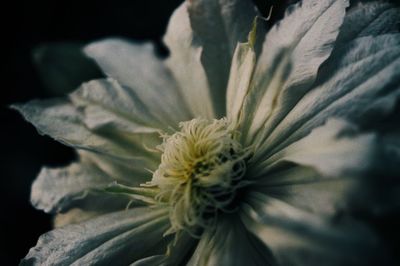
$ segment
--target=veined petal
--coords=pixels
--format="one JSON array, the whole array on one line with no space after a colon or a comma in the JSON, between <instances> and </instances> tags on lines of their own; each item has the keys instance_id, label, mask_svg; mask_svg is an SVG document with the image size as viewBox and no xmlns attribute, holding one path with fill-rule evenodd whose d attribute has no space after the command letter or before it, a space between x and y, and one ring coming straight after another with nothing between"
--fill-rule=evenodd
<instances>
[{"instance_id":1,"label":"veined petal","mask_svg":"<svg viewBox=\"0 0 400 266\"><path fill-rule=\"evenodd\" d=\"M239 43L236 48L235 52L233 56L231 68L229 81L227 89L227 96L226 103L227 101L226 111L227 117L233 124L237 124L240 118L240 113L245 97L249 90L254 68L256 61L256 54L254 50L254 45L250 40L246 43ZM256 30L254 27L252 31ZM250 35L253 33L251 31ZM252 34L256 34L255 32Z\"/></svg>"},{"instance_id":2,"label":"veined petal","mask_svg":"<svg viewBox=\"0 0 400 266\"><path fill-rule=\"evenodd\" d=\"M344 177L334 178L327 178L323 176L314 169L307 167L296 165L287 164L283 168L258 179L255 184L250 186L248 190L257 191L283 201L295 207L320 216L333 218L341 211L349 207L350 197L352 192L357 192L364 187L362 184L366 180L361 178Z\"/></svg>"},{"instance_id":3,"label":"veined petal","mask_svg":"<svg viewBox=\"0 0 400 266\"><path fill-rule=\"evenodd\" d=\"M37 208L51 213L64 212L69 209L75 207L88 211L93 211L101 213L124 209L133 198L123 194L112 194L105 191L112 182L118 182L138 185L148 180L139 175L134 177L135 171L130 172L130 176L122 176L117 172L109 174L103 171L95 161L90 157L85 154L81 154L81 160L66 167L53 169L43 168L32 186L31 197L32 204Z\"/></svg>"},{"instance_id":4,"label":"veined petal","mask_svg":"<svg viewBox=\"0 0 400 266\"><path fill-rule=\"evenodd\" d=\"M252 23L257 14L253 2L249 0L221 0L217 1L203 0L189 1L188 6L190 24L193 31L193 45L202 47L200 60L205 71L210 89L212 99L217 118L225 115L225 96L231 62L234 52L238 42L245 42Z\"/></svg>"},{"instance_id":5,"label":"veined petal","mask_svg":"<svg viewBox=\"0 0 400 266\"><path fill-rule=\"evenodd\" d=\"M330 55L345 15L345 10L348 5L348 0L305 0L300 3L289 7L284 19L273 27L267 34L254 76L253 87L249 93L249 100L254 99L250 108L245 114L252 122L248 133L247 143L254 139L255 134L264 129L258 137L264 139L269 133L311 87L316 78L319 67ZM283 49L287 49L291 70L287 77L279 83L275 84L270 83L274 80L267 74L271 71L271 66L276 65L277 56ZM255 97L251 94L260 94L262 92L260 97Z\"/></svg>"},{"instance_id":6,"label":"veined petal","mask_svg":"<svg viewBox=\"0 0 400 266\"><path fill-rule=\"evenodd\" d=\"M260 148L270 153L278 151L309 133L314 128L321 125L330 117L334 116L344 118L363 126L378 121L392 112L399 97L400 63L400 34L384 34L386 35L362 37L335 49L332 56L321 69L319 80L314 89L304 96L282 121L274 128L269 136Z\"/></svg>"},{"instance_id":7,"label":"veined petal","mask_svg":"<svg viewBox=\"0 0 400 266\"><path fill-rule=\"evenodd\" d=\"M366 171L372 169L377 150L376 138L374 134L359 134L356 127L344 121L331 119L325 125L315 129L307 136L290 145L278 152L267 158L261 157L257 154L254 157L254 163L249 169L249 176L262 176L275 169L279 168L280 164L290 162L305 166L312 167L324 176L329 177L358 176L366 173Z\"/></svg>"},{"instance_id":8,"label":"veined petal","mask_svg":"<svg viewBox=\"0 0 400 266\"><path fill-rule=\"evenodd\" d=\"M284 202L262 194L254 192L247 199L248 204L243 204L241 211L241 216L246 228L266 244L271 250L274 256L281 265L308 265L312 266L317 265L365 265L374 261L377 263L385 261L384 250L380 249L379 242L368 228L354 221L339 221L335 222L324 219L296 208Z\"/></svg>"},{"instance_id":9,"label":"veined petal","mask_svg":"<svg viewBox=\"0 0 400 266\"><path fill-rule=\"evenodd\" d=\"M178 86L168 70L163 63L163 61L155 56L152 44L134 44L118 39L109 39L90 44L85 48L85 52L97 62L105 73L111 77L119 81L122 85L126 87L124 94L133 98L138 98L143 104L151 115L157 119L158 123L166 127L170 126L177 127L178 122L187 120L191 118L191 114L179 91ZM147 120L144 116L142 120Z\"/></svg>"},{"instance_id":10,"label":"veined petal","mask_svg":"<svg viewBox=\"0 0 400 266\"><path fill-rule=\"evenodd\" d=\"M400 9L393 5L385 1L358 1L357 5L351 8L347 13L337 41L343 44L356 38L368 36L375 36L390 33L394 33L399 31L400 19Z\"/></svg>"},{"instance_id":11,"label":"veined petal","mask_svg":"<svg viewBox=\"0 0 400 266\"><path fill-rule=\"evenodd\" d=\"M56 99L54 100L32 101L26 104L13 106L14 108L21 112L24 117L36 127L41 134L49 135L62 143L77 149L86 150L124 160L130 160L132 164L141 164L142 167L149 168L153 168L158 159L148 152L143 145L147 145L151 146L156 143L157 135L156 131L148 133L141 133L125 135L118 127L107 128L107 130L95 130L99 127L93 127L91 131L85 122L96 120L93 117L86 119L84 113L67 100Z\"/></svg>"},{"instance_id":12,"label":"veined petal","mask_svg":"<svg viewBox=\"0 0 400 266\"><path fill-rule=\"evenodd\" d=\"M193 44L194 38L193 32L190 25L189 17L186 0L173 14L170 20L164 40L170 51L170 57L166 60L166 64L171 70L181 89L181 92L191 111L194 117L215 118L215 112L206 73L201 63L201 59L202 48Z\"/></svg>"},{"instance_id":13,"label":"veined petal","mask_svg":"<svg viewBox=\"0 0 400 266\"><path fill-rule=\"evenodd\" d=\"M125 265L147 256L161 252L166 246L166 241L162 236L163 232L167 229L168 225L167 209L134 208L135 209L113 213L96 218L80 224L70 225L48 232L40 237L36 247L32 248L20 265L88 265L107 264L113 262L113 265Z\"/></svg>"},{"instance_id":14,"label":"veined petal","mask_svg":"<svg viewBox=\"0 0 400 266\"><path fill-rule=\"evenodd\" d=\"M237 215L230 217L221 217L217 222L215 230L208 229L202 236L198 245L188 265L199 265L203 266L210 265L230 265L234 266L247 265L260 265L258 266L267 265L277 265L274 261L268 248L255 237L248 232Z\"/></svg>"}]
</instances>

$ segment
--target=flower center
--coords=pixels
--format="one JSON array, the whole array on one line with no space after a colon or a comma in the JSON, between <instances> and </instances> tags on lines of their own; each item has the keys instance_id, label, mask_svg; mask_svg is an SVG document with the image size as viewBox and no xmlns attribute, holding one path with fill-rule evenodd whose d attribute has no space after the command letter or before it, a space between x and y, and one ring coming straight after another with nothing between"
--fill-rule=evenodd
<instances>
[{"instance_id":1,"label":"flower center","mask_svg":"<svg viewBox=\"0 0 400 266\"><path fill-rule=\"evenodd\" d=\"M203 119L195 119L180 123L181 131L164 137L163 143L158 147L162 153L160 166L154 173L150 185L156 185L161 190L156 199L167 203L171 206L170 216L172 231L183 229L193 233L200 227L205 228L211 226L216 215L221 211L228 212L234 210L233 201L237 194L237 189L245 185L242 178L245 173L246 167L245 159L246 155L240 143L235 139L237 134L226 119L215 120L211 121Z\"/></svg>"}]
</instances>

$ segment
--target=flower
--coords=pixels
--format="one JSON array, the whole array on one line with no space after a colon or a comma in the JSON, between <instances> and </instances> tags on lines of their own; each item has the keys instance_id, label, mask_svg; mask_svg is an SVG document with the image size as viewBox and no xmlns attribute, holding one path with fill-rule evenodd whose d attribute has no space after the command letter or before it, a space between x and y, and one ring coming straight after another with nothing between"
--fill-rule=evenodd
<instances>
[{"instance_id":1,"label":"flower","mask_svg":"<svg viewBox=\"0 0 400 266\"><path fill-rule=\"evenodd\" d=\"M397 32L400 10L387 2L376 1L355 4L349 8L349 0L305 0L289 7L284 19L265 32L253 19L258 15L251 1L237 0L210 1L193 0L183 3L173 14L164 40L172 55L164 61L156 57L151 44L136 44L117 39L99 41L85 48L85 52L98 63L108 78L86 82L66 99L37 101L15 106L40 132L76 149L80 160L64 168L43 168L33 185L31 199L34 207L57 215L55 221L56 229L43 235L21 263L31 265L108 265L364 265L382 253L380 240L366 224L350 215L351 199L368 178L381 174L389 175L400 157L399 149L392 149L397 130L391 129L382 134L377 125L394 112L400 91L400 36ZM387 157L388 149L393 156Z\"/></svg>"}]
</instances>

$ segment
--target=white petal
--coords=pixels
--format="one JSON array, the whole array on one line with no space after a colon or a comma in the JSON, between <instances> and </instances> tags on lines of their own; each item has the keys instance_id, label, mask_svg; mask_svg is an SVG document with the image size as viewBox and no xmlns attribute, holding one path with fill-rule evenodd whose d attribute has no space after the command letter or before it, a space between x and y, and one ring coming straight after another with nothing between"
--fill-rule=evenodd
<instances>
[{"instance_id":1,"label":"white petal","mask_svg":"<svg viewBox=\"0 0 400 266\"><path fill-rule=\"evenodd\" d=\"M130 160L132 164L141 164L143 167L152 168L157 161L143 146L143 144L155 144L158 133L148 133L132 134L128 137L123 135L119 128L112 127L103 132L100 130L96 132L90 130L85 123L85 115L67 100L53 99L54 100L32 101L23 105L18 105L14 106L24 117L36 127L41 134L49 135L62 143L78 149L88 150L97 153L125 160Z\"/></svg>"},{"instance_id":2,"label":"white petal","mask_svg":"<svg viewBox=\"0 0 400 266\"><path fill-rule=\"evenodd\" d=\"M291 6L284 19L273 27L267 35L257 66L254 76L254 86L247 97L252 98L251 93L260 94L259 89L263 93L252 105L252 110L248 110L246 117L251 117L253 121L248 139L251 140L258 131L265 128L260 137L264 138L297 102L311 87L316 78L319 67L330 55L345 15L345 10L349 2L345 0L305 0L298 4ZM286 48L290 48L285 52L290 53L291 72L282 83L272 84L269 74L279 53Z\"/></svg>"},{"instance_id":3,"label":"white petal","mask_svg":"<svg viewBox=\"0 0 400 266\"><path fill-rule=\"evenodd\" d=\"M249 205L245 204L242 206L241 215L242 219L248 230L258 237L271 249L274 256L281 265L308 265L312 266L317 265L365 265L375 260L371 259L383 259L384 251L380 249L379 242L367 227L353 221L338 221L335 223L318 217L291 206L281 201L268 196L257 193L253 193L248 199Z\"/></svg>"},{"instance_id":4,"label":"white petal","mask_svg":"<svg viewBox=\"0 0 400 266\"><path fill-rule=\"evenodd\" d=\"M235 124L239 121L241 108L243 104L244 99L249 90L250 86L251 79L256 61L256 55L252 43L242 43L237 45L235 52L233 56L229 80L227 91L227 104L226 108L227 118Z\"/></svg>"},{"instance_id":5,"label":"white petal","mask_svg":"<svg viewBox=\"0 0 400 266\"><path fill-rule=\"evenodd\" d=\"M138 97L143 104L160 123L164 123L176 127L178 122L188 120L191 116L186 104L182 99L177 85L162 60L155 57L153 46L149 44L140 45L117 39L110 39L99 41L91 44L85 48L85 52L97 62L105 73L111 77L119 81L123 86L127 86L127 92Z\"/></svg>"},{"instance_id":6,"label":"white petal","mask_svg":"<svg viewBox=\"0 0 400 266\"><path fill-rule=\"evenodd\" d=\"M146 253L154 251L156 253L165 248L166 243L162 244L163 239L162 235L168 226L167 210L163 209L136 208L131 210L114 213L90 220L81 224L73 225L69 225L49 232L41 236L38 241L37 246L31 249L20 265L92 265L113 263L113 265L125 265L141 258L146 257Z\"/></svg>"},{"instance_id":7,"label":"white petal","mask_svg":"<svg viewBox=\"0 0 400 266\"><path fill-rule=\"evenodd\" d=\"M215 114L209 85L205 71L201 63L201 47L193 45L194 36L190 25L189 16L187 8L186 0L173 14L170 20L164 40L170 51L170 56L165 63L171 70L181 89L181 92L189 107L194 117L215 118Z\"/></svg>"},{"instance_id":8,"label":"white petal","mask_svg":"<svg viewBox=\"0 0 400 266\"><path fill-rule=\"evenodd\" d=\"M335 49L332 56L321 69L318 86L304 96L285 118L274 128L266 141L262 144L262 149L271 151L278 150L303 137L316 127L324 123L331 116L341 117L362 125L370 124L381 119L391 113L400 94L399 82L400 78L400 33L373 37L362 37Z\"/></svg>"},{"instance_id":9,"label":"white petal","mask_svg":"<svg viewBox=\"0 0 400 266\"><path fill-rule=\"evenodd\" d=\"M358 134L357 130L353 125L341 120L329 120L325 125L315 129L307 136L281 150L275 153L269 158L265 159L259 154L255 154L255 163L254 167L249 167L252 176L261 176L278 167L286 162L292 162L301 165L312 167L324 176L329 177L358 176L364 174L373 167L373 163L376 155L377 142L374 134ZM257 164L257 158L261 158L262 162Z\"/></svg>"},{"instance_id":10,"label":"white petal","mask_svg":"<svg viewBox=\"0 0 400 266\"><path fill-rule=\"evenodd\" d=\"M205 265L203 266L222 265L238 266L245 265L276 265L267 247L263 244L255 237L248 233L238 216L231 216L218 219L215 230L210 229L204 232L202 235L198 245L188 265Z\"/></svg>"},{"instance_id":11,"label":"white petal","mask_svg":"<svg viewBox=\"0 0 400 266\"><path fill-rule=\"evenodd\" d=\"M249 0L223 0L219 1L199 0L189 1L188 7L190 22L193 32L193 45L201 46L201 62L207 76L207 79L210 86L210 91L217 117L222 117L225 113L225 96L231 62L236 46L239 42L245 42L251 27L252 22L257 15L254 4Z\"/></svg>"},{"instance_id":12,"label":"white petal","mask_svg":"<svg viewBox=\"0 0 400 266\"><path fill-rule=\"evenodd\" d=\"M349 206L349 196L353 192L358 193L357 189L363 189L358 185L366 180L346 177L341 178L327 179L311 168L299 166L288 166L283 170L279 170L272 174L270 174L257 180L253 187L251 186L252 191L258 191L264 194L274 197L300 209L326 217L332 217L336 216L338 212Z\"/></svg>"}]
</instances>

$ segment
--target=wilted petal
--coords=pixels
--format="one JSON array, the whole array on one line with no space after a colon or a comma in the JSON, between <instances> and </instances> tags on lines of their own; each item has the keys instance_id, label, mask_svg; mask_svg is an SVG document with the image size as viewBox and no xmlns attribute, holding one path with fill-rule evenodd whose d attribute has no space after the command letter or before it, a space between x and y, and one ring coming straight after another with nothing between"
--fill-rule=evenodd
<instances>
[{"instance_id":1,"label":"wilted petal","mask_svg":"<svg viewBox=\"0 0 400 266\"><path fill-rule=\"evenodd\" d=\"M330 55L344 18L348 1L344 0L305 0L298 4L291 6L284 19L273 27L266 36L263 51L260 56L254 76L254 87L249 93L248 100L256 99L244 115L252 121L248 136L249 144L256 133L264 127L264 131L258 136L264 139L275 126L310 88L316 78L319 67ZM289 75L278 84L273 84L270 76L271 66L277 65L278 54L286 47L291 67ZM252 94L260 94L261 90L261 97L252 97Z\"/></svg>"},{"instance_id":2,"label":"wilted petal","mask_svg":"<svg viewBox=\"0 0 400 266\"><path fill-rule=\"evenodd\" d=\"M186 104L182 99L178 86L168 70L163 63L154 53L153 45L149 44L136 44L117 39L108 39L90 44L85 48L85 52L97 62L105 73L111 77L119 81L122 85L127 87L124 94L136 95L151 114L153 116L158 119L159 123L176 127L178 122L188 120L191 116Z\"/></svg>"},{"instance_id":3,"label":"wilted petal","mask_svg":"<svg viewBox=\"0 0 400 266\"><path fill-rule=\"evenodd\" d=\"M268 248L255 237L248 232L238 216L228 216L218 219L215 229L209 229L204 232L196 249L188 265L228 265L233 266L250 265L269 266L276 265Z\"/></svg>"},{"instance_id":4,"label":"wilted petal","mask_svg":"<svg viewBox=\"0 0 400 266\"><path fill-rule=\"evenodd\" d=\"M21 265L92 265L113 263L113 265L126 265L140 259L164 250L167 244L162 236L163 232L168 228L167 209L134 208L135 209L113 213L99 217L77 225L70 225L48 232L40 237L37 246L31 249L26 257L21 263Z\"/></svg>"},{"instance_id":5,"label":"wilted petal","mask_svg":"<svg viewBox=\"0 0 400 266\"><path fill-rule=\"evenodd\" d=\"M261 194L254 192L247 199L248 204L243 204L241 211L241 216L246 227L251 232L264 242L271 250L274 256L281 265L361 265L365 265L372 262L386 264L384 251L380 248L379 243L369 229L354 221L340 221L326 220L314 215L301 210L277 199Z\"/></svg>"}]
</instances>

